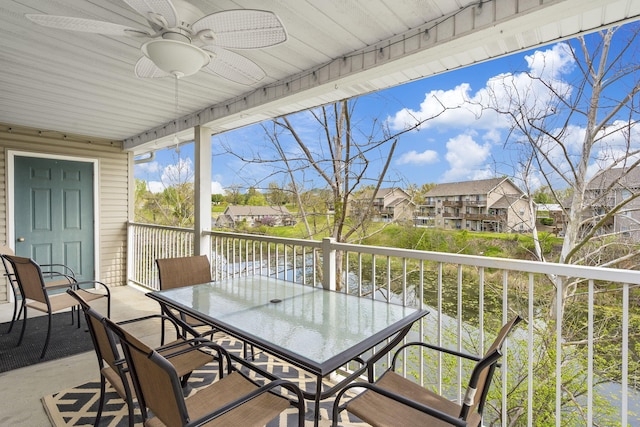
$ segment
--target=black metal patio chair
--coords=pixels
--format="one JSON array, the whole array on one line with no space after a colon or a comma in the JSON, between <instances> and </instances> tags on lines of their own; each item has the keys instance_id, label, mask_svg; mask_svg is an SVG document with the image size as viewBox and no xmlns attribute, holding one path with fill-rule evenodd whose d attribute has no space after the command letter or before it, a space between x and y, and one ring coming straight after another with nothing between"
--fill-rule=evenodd
<instances>
[{"instance_id":1,"label":"black metal patio chair","mask_svg":"<svg viewBox=\"0 0 640 427\"><path fill-rule=\"evenodd\" d=\"M100 399L94 426L99 426L105 402L106 383L111 384L116 393L127 403L129 426L134 427L134 405L133 401L135 394L124 358L117 345L117 339L105 324L105 317L89 305L76 290L68 289L67 293L76 299L85 314L86 322L92 338L100 370L101 387L100 392ZM214 355L204 348L200 340L186 340L179 337L185 325L174 324L177 339L156 349L161 354L172 364L181 379L181 383L184 387L192 371L213 361L215 357L221 358L221 354ZM151 315L119 322L117 323L122 326L167 317L159 315ZM169 317L168 322L174 322Z\"/></svg>"},{"instance_id":2,"label":"black metal patio chair","mask_svg":"<svg viewBox=\"0 0 640 427\"><path fill-rule=\"evenodd\" d=\"M35 261L29 258L7 255L1 257L9 262L21 294L23 298L23 323L17 346L21 345L26 329L28 317L26 308L32 308L48 314L47 333L40 359L45 356L49 343L52 325L52 313L71 308L73 312L78 306L76 299L65 293L49 295L42 269ZM76 282L71 276L67 276L68 283L67 287L75 289L85 300L91 301L106 297L107 303L107 313L110 314L110 291L106 285L98 281L90 281ZM100 287L101 291L84 289L80 287L89 284ZM78 311L77 321L80 328L80 319Z\"/></svg>"},{"instance_id":3,"label":"black metal patio chair","mask_svg":"<svg viewBox=\"0 0 640 427\"><path fill-rule=\"evenodd\" d=\"M121 327L105 318L106 325L119 337L131 375L145 426L196 426L219 427L238 426L248 427L255 426L263 426L292 405L298 409L298 426L304 426L305 405L302 393L297 385L285 380L272 380L261 386L240 372L232 369L231 359L224 349L211 342L210 346L219 350L225 357L220 358L221 365L226 362L227 370L223 376L206 387L185 398L182 391L178 375L172 364L163 356L140 341Z\"/></svg>"},{"instance_id":4,"label":"black metal patio chair","mask_svg":"<svg viewBox=\"0 0 640 427\"><path fill-rule=\"evenodd\" d=\"M507 335L523 318L517 316L502 327L497 337L483 357L475 356L421 342L412 342L399 347L393 357L391 366L375 383L363 382L355 382L342 389L336 397L333 408L333 427L337 425L339 412L346 410L373 426L387 426L392 427L417 426L443 427L452 425L461 427L468 426L476 427L480 425L485 402L495 369L502 354L501 349ZM471 374L464 399L462 403L453 401L421 386L410 380L394 372L398 355L405 349L413 346L420 346L477 362ZM340 401L345 392L355 387L364 388L364 391L341 406Z\"/></svg>"}]
</instances>

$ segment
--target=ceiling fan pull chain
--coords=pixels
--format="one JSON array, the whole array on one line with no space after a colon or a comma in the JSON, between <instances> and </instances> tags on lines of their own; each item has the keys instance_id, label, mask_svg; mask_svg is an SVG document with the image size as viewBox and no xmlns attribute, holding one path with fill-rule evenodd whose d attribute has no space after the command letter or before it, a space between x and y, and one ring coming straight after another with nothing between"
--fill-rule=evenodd
<instances>
[{"instance_id":1,"label":"ceiling fan pull chain","mask_svg":"<svg viewBox=\"0 0 640 427\"><path fill-rule=\"evenodd\" d=\"M179 141L177 134L178 134L178 128L179 106L179 89L178 82L179 78L176 74L174 78L175 80L175 109L174 140L176 153L180 156L180 152Z\"/></svg>"}]
</instances>

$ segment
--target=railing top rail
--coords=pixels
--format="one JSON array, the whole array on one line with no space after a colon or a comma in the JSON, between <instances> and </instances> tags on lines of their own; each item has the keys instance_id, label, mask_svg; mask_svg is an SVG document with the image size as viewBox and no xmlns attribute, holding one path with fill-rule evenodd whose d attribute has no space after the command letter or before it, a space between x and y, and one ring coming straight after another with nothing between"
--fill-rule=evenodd
<instances>
[{"instance_id":1,"label":"railing top rail","mask_svg":"<svg viewBox=\"0 0 640 427\"><path fill-rule=\"evenodd\" d=\"M350 252L356 252L374 255L388 256L454 264L468 265L478 267L554 275L568 277L578 277L590 280L615 281L616 282L640 285L640 271L592 266L586 266L490 257L396 248L331 242L332 249ZM235 239L242 239L289 245L297 245L321 249L322 241L307 239L298 239L249 234L215 231L209 231L209 235ZM194 231L191 229L162 226L129 222L129 224L144 227L182 231Z\"/></svg>"},{"instance_id":2,"label":"railing top rail","mask_svg":"<svg viewBox=\"0 0 640 427\"><path fill-rule=\"evenodd\" d=\"M334 243L334 249L344 251L365 253L374 255L393 256L403 258L412 258L422 260L467 265L479 267L547 274L569 277L579 277L587 279L619 282L633 284L640 284L640 271L555 263L490 257L468 255L406 249L341 243Z\"/></svg>"},{"instance_id":3,"label":"railing top rail","mask_svg":"<svg viewBox=\"0 0 640 427\"><path fill-rule=\"evenodd\" d=\"M194 232L194 228L188 228L171 226L161 225L154 224L140 223L129 221L128 224L130 226L136 226L148 228L159 229L178 231L185 232Z\"/></svg>"},{"instance_id":4,"label":"railing top rail","mask_svg":"<svg viewBox=\"0 0 640 427\"><path fill-rule=\"evenodd\" d=\"M283 238L271 236L230 232L211 231L207 233L213 236L225 237L231 239L241 239L261 241L271 243L276 243L290 245L306 246L316 248L321 248L321 241L306 239Z\"/></svg>"}]
</instances>

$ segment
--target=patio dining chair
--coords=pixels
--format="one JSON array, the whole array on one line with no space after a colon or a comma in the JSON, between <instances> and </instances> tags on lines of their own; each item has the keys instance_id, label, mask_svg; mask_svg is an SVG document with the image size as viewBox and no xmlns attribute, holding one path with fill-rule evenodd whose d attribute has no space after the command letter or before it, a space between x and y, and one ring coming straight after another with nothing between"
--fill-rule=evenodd
<instances>
[{"instance_id":1,"label":"patio dining chair","mask_svg":"<svg viewBox=\"0 0 640 427\"><path fill-rule=\"evenodd\" d=\"M47 291L46 281L41 267L33 260L28 258L2 254L2 258L9 262L16 282L23 298L23 323L17 346L21 345L26 329L28 317L26 308L32 308L48 314L47 336L40 356L41 360L45 355L49 344L52 326L52 315L56 312L71 308L73 313L78 304L74 298L65 293L50 295ZM68 282L67 286L75 289L85 300L91 301L106 297L107 303L107 312L110 313L110 292L107 286L98 281L89 281L77 282L70 276L66 276ZM89 284L100 287L103 291L84 289L80 287ZM80 328L80 318L78 313L77 320Z\"/></svg>"},{"instance_id":2,"label":"patio dining chair","mask_svg":"<svg viewBox=\"0 0 640 427\"><path fill-rule=\"evenodd\" d=\"M193 256L169 258L160 258L156 259L156 264L158 268L160 290L165 290L211 282L211 267L208 259L206 255L200 255L198 256ZM178 316L189 325L199 331L201 336L212 336L217 331L197 319L183 313L167 312L165 314L172 316ZM247 347L249 347L252 357L255 355L253 346L249 346L245 343L243 347L244 358L248 360L248 352Z\"/></svg>"},{"instance_id":3,"label":"patio dining chair","mask_svg":"<svg viewBox=\"0 0 640 427\"><path fill-rule=\"evenodd\" d=\"M209 261L206 255L199 256L193 256L169 258L160 258L156 259L156 264L158 268L159 286L161 290L172 289L211 282L211 269ZM172 312L168 313L164 313L173 317L177 316L190 326L199 330L201 336L213 335L215 329L210 328L202 322L190 316L180 313Z\"/></svg>"},{"instance_id":4,"label":"patio dining chair","mask_svg":"<svg viewBox=\"0 0 640 427\"><path fill-rule=\"evenodd\" d=\"M94 426L99 426L105 402L106 382L110 384L116 392L127 404L129 426L134 426L134 406L133 401L135 394L124 358L117 345L117 339L105 324L105 317L89 305L76 290L68 289L67 293L76 299L85 314L86 322L92 338L100 370L100 399ZM187 380L193 371L213 361L215 356L203 348L202 341L177 338L177 340L155 349L171 362L181 380L182 386L186 386ZM160 315L150 315L142 317L119 322L120 325L129 325L135 323L164 317ZM178 337L183 326L174 324L175 331ZM217 355L218 359L222 357L221 353ZM168 322L174 322L169 317Z\"/></svg>"},{"instance_id":5,"label":"patio dining chair","mask_svg":"<svg viewBox=\"0 0 640 427\"><path fill-rule=\"evenodd\" d=\"M19 320L24 310L25 300L22 296L12 268L10 264L2 255L15 255L13 250L5 245L0 245L0 253L5 271L5 276L8 280L13 297L14 304L12 317L10 323L7 333L11 333L14 323ZM48 291L65 288L69 286L71 282L75 281L75 273L71 268L63 264L41 264L40 267L47 270L42 272L46 279L45 286Z\"/></svg>"},{"instance_id":6,"label":"patio dining chair","mask_svg":"<svg viewBox=\"0 0 640 427\"><path fill-rule=\"evenodd\" d=\"M173 365L158 352L150 348L118 325L105 318L106 325L119 337L133 382L143 417L143 422L146 427L165 426L218 426L222 427L235 426L262 426L293 405L298 409L298 426L304 426L305 405L302 393L298 386L288 381L279 379L268 382L261 386L233 368L230 362L230 357L226 351L211 341L209 345L218 349L224 356L219 361L221 365L226 362L226 373L208 386L185 398L182 392L178 375Z\"/></svg>"},{"instance_id":7,"label":"patio dining chair","mask_svg":"<svg viewBox=\"0 0 640 427\"><path fill-rule=\"evenodd\" d=\"M469 426L476 427L480 425L485 402L495 369L502 354L501 349L507 335L523 318L517 316L502 327L497 337L483 357L475 356L421 342L412 342L399 347L393 357L391 367L375 382L355 382L342 389L336 397L333 408L333 427L337 426L339 413L344 409L373 426L392 426L396 427L421 425L433 427L456 426ZM477 362L471 374L463 402L458 403L423 387L395 372L395 367L398 356L407 348L415 346L423 347ZM356 387L366 389L342 406L339 401L347 391Z\"/></svg>"}]
</instances>

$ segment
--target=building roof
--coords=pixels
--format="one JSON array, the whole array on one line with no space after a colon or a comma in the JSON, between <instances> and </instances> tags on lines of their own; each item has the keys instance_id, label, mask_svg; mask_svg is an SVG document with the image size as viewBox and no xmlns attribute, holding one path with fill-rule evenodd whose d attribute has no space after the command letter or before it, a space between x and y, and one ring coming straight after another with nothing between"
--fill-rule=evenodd
<instances>
[{"instance_id":1,"label":"building roof","mask_svg":"<svg viewBox=\"0 0 640 427\"><path fill-rule=\"evenodd\" d=\"M588 191L589 190L607 189L613 182L618 181L614 187L640 188L640 167L636 167L634 168L619 168L604 170L595 175L589 182L587 186Z\"/></svg>"},{"instance_id":2,"label":"building roof","mask_svg":"<svg viewBox=\"0 0 640 427\"><path fill-rule=\"evenodd\" d=\"M538 204L537 206L537 210L542 211L556 212L563 211L562 205L558 204Z\"/></svg>"},{"instance_id":3,"label":"building roof","mask_svg":"<svg viewBox=\"0 0 640 427\"><path fill-rule=\"evenodd\" d=\"M521 199L521 197L517 195L504 195L495 202L489 206L489 208L500 209L507 209L511 207L517 201Z\"/></svg>"},{"instance_id":4,"label":"building roof","mask_svg":"<svg viewBox=\"0 0 640 427\"><path fill-rule=\"evenodd\" d=\"M459 182L438 184L432 189L426 193L426 197L451 196L460 196L478 194L487 194L504 182L508 182L515 189L521 194L525 194L520 189L507 178L502 177L500 178L493 178L489 179Z\"/></svg>"}]
</instances>

